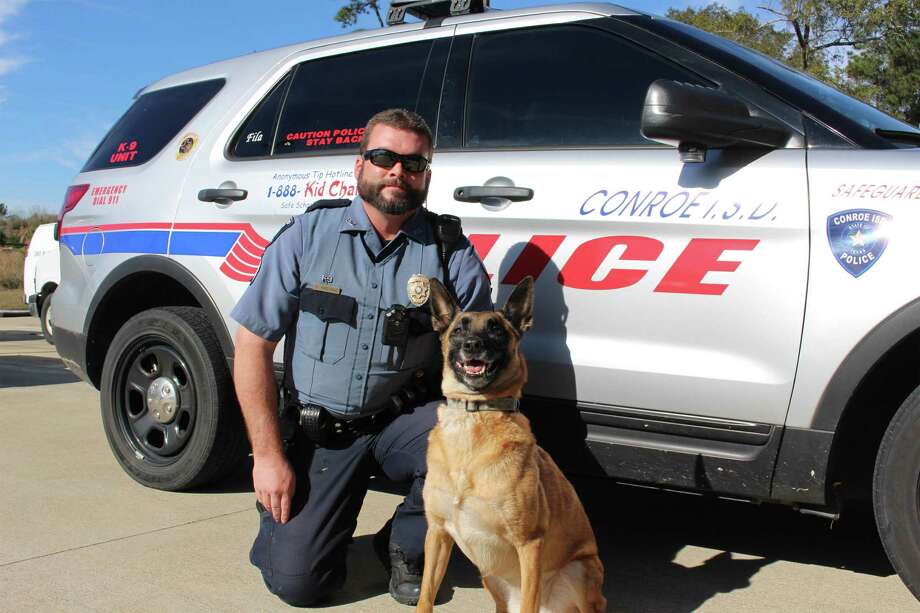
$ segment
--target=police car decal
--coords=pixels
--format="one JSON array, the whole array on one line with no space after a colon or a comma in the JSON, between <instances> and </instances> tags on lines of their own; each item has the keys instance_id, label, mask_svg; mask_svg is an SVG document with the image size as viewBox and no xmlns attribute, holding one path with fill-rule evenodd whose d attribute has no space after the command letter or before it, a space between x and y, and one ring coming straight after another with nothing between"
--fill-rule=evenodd
<instances>
[{"instance_id":1,"label":"police car decal","mask_svg":"<svg viewBox=\"0 0 920 613\"><path fill-rule=\"evenodd\" d=\"M118 205L120 198L127 190L127 184L117 184L115 185L105 185L93 187L91 191L91 202L93 206L108 205Z\"/></svg>"},{"instance_id":2,"label":"police car decal","mask_svg":"<svg viewBox=\"0 0 920 613\"><path fill-rule=\"evenodd\" d=\"M288 146L291 142L302 141L300 145L307 148L360 143L366 127L354 127L352 128L341 128L320 130L298 131L288 133L285 138L284 146Z\"/></svg>"},{"instance_id":3,"label":"police car decal","mask_svg":"<svg viewBox=\"0 0 920 613\"><path fill-rule=\"evenodd\" d=\"M268 202L281 209L307 209L316 199L326 199L353 198L358 194L353 169L331 168L295 173L274 173L264 189Z\"/></svg>"},{"instance_id":4,"label":"police car decal","mask_svg":"<svg viewBox=\"0 0 920 613\"><path fill-rule=\"evenodd\" d=\"M603 236L587 240L579 244L560 268L556 281L566 288L594 291L619 290L635 285L645 277L664 250L664 242L653 237L629 235L625 236ZM729 283L708 282L707 273L731 273L737 270L744 258L743 252L753 251L761 241L757 239L735 238L691 238L660 278L652 291L661 293L721 296L729 287ZM528 275L538 279L567 235L533 235L502 279L500 284L515 284ZM469 234L468 239L483 262L501 236L497 234ZM619 259L633 263L630 268L610 268L603 278L597 279L597 274L610 252L619 247L626 247ZM635 264L643 262L650 266L643 268Z\"/></svg>"},{"instance_id":5,"label":"police car decal","mask_svg":"<svg viewBox=\"0 0 920 613\"><path fill-rule=\"evenodd\" d=\"M81 256L115 253L205 256L226 258L219 268L224 275L236 281L249 282L257 272L261 258L270 242L258 234L250 224L188 223L128 223L96 226L76 226L62 229L60 242L75 255Z\"/></svg>"},{"instance_id":6,"label":"police car decal","mask_svg":"<svg viewBox=\"0 0 920 613\"><path fill-rule=\"evenodd\" d=\"M192 153L198 142L198 135L193 133L188 133L181 139L177 154L176 155L176 159L181 161L187 158Z\"/></svg>"},{"instance_id":7,"label":"police car decal","mask_svg":"<svg viewBox=\"0 0 920 613\"><path fill-rule=\"evenodd\" d=\"M827 234L832 253L839 264L855 278L863 274L876 263L886 249L888 240L884 226L893 219L890 214L870 209L851 209L831 214L827 220Z\"/></svg>"},{"instance_id":8,"label":"police car decal","mask_svg":"<svg viewBox=\"0 0 920 613\"><path fill-rule=\"evenodd\" d=\"M838 185L831 195L832 198L849 198L853 199L860 198L891 200L897 200L920 199L920 184L869 184L843 183Z\"/></svg>"},{"instance_id":9,"label":"police car decal","mask_svg":"<svg viewBox=\"0 0 920 613\"><path fill-rule=\"evenodd\" d=\"M140 153L139 143L136 139L134 140L120 142L116 145L115 150L110 156L109 161L110 164L115 164L134 161L135 157Z\"/></svg>"},{"instance_id":10,"label":"police car decal","mask_svg":"<svg viewBox=\"0 0 920 613\"><path fill-rule=\"evenodd\" d=\"M621 189L615 190L600 189L587 197L578 209L581 216L648 218L707 220L725 221L732 220L748 220L756 222L764 221L771 222L776 220L779 203L775 201L743 201L739 199L722 197L715 192L700 190L681 190L675 191L651 189L647 190Z\"/></svg>"}]
</instances>

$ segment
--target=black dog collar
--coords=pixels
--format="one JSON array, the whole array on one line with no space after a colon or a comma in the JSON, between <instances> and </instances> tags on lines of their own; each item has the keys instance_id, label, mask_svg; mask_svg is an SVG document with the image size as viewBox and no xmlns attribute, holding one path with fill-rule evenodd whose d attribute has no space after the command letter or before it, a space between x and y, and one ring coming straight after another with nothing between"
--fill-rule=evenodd
<instances>
[{"instance_id":1,"label":"black dog collar","mask_svg":"<svg viewBox=\"0 0 920 613\"><path fill-rule=\"evenodd\" d=\"M519 409L519 399L511 397L504 397L483 401L479 401L451 398L447 398L446 401L448 408L462 409L468 412L493 411L508 412L517 412Z\"/></svg>"}]
</instances>

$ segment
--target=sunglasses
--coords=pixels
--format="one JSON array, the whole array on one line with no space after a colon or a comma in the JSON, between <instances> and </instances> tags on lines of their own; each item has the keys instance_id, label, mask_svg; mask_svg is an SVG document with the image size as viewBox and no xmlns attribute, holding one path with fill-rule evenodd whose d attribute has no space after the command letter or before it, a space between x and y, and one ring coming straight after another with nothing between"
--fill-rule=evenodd
<instances>
[{"instance_id":1,"label":"sunglasses","mask_svg":"<svg viewBox=\"0 0 920 613\"><path fill-rule=\"evenodd\" d=\"M421 172L427 169L430 163L428 159L421 155L417 154L405 155L396 153L387 149L378 148L366 151L363 155L364 159L369 161L374 165L382 168L389 169L393 167L398 162L402 163L404 170L411 172Z\"/></svg>"}]
</instances>

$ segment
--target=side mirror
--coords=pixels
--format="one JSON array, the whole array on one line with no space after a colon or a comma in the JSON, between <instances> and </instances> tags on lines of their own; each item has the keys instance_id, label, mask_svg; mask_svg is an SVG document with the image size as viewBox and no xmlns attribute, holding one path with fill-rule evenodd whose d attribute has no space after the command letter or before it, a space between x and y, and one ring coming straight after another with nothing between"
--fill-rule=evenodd
<instances>
[{"instance_id":1,"label":"side mirror","mask_svg":"<svg viewBox=\"0 0 920 613\"><path fill-rule=\"evenodd\" d=\"M739 146L763 148L780 148L787 143L791 135L790 130L779 122L769 117L751 115L747 107L742 101L716 89L669 80L660 79L653 82L648 89L641 117L641 133L647 139L678 147L682 162L705 162L706 149Z\"/></svg>"}]
</instances>

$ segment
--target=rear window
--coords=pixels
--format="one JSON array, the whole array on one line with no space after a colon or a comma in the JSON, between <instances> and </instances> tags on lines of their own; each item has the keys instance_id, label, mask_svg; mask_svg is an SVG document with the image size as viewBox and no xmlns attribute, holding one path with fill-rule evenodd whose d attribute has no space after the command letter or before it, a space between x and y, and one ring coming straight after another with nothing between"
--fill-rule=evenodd
<instances>
[{"instance_id":1,"label":"rear window","mask_svg":"<svg viewBox=\"0 0 920 613\"><path fill-rule=\"evenodd\" d=\"M157 90L140 96L109 132L90 157L81 172L103 169L141 165L148 161L163 149L194 116L209 102L225 83L225 79L217 79Z\"/></svg>"}]
</instances>

